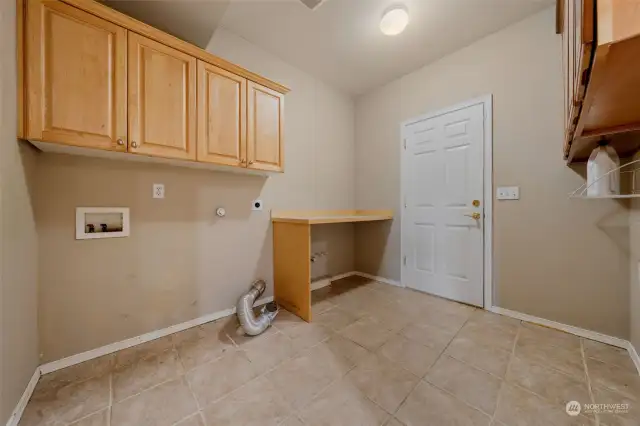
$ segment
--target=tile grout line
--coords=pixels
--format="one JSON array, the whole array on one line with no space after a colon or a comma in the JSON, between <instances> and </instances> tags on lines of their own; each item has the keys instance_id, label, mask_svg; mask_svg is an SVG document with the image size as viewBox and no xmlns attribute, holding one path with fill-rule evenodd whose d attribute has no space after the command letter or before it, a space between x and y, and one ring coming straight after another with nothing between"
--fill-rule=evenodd
<instances>
[{"instance_id":1,"label":"tile grout line","mask_svg":"<svg viewBox=\"0 0 640 426\"><path fill-rule=\"evenodd\" d=\"M107 425L111 426L110 425L111 400L112 396L111 389L112 375L109 371L109 401L107 406L99 409L95 411L89 413L70 422L66 422L66 426L72 425L103 411L107 410ZM85 383L84 382L100 376L95 376L90 379L84 380L76 383ZM60 389L62 389L75 383L71 383Z\"/></svg>"},{"instance_id":2,"label":"tile grout line","mask_svg":"<svg viewBox=\"0 0 640 426\"><path fill-rule=\"evenodd\" d=\"M469 316L459 329L447 344L442 350L438 356L429 368L429 371L436 364L444 354L449 346L458 335L462 329L469 321L475 311L474 309ZM427 371L424 376L417 381L416 384L400 403L395 411L391 415L394 420L397 413L398 413L409 397L415 390L423 380L433 386L433 385L425 380L426 376L430 373ZM399 333L405 328L409 326L410 324L405 327L399 331ZM454 396L455 400L459 400L458 398ZM460 400L462 402L466 404L464 401Z\"/></svg>"},{"instance_id":3,"label":"tile grout line","mask_svg":"<svg viewBox=\"0 0 640 426\"><path fill-rule=\"evenodd\" d=\"M300 407L296 408L290 407L293 408L293 412L301 421L300 411L312 404L316 397L322 394L326 390L334 384L343 379L352 371L358 366L354 362L354 365L342 375L332 380L324 387L319 391L313 394L307 402ZM363 396L370 400L373 403L384 411L387 411L381 408L378 404L371 400L365 395L361 392Z\"/></svg>"},{"instance_id":4,"label":"tile grout line","mask_svg":"<svg viewBox=\"0 0 640 426\"><path fill-rule=\"evenodd\" d=\"M184 417L180 419L173 423L172 424L171 426L175 426L180 424L182 422L193 417L200 416L201 411L199 409L197 412L191 413Z\"/></svg>"},{"instance_id":5,"label":"tile grout line","mask_svg":"<svg viewBox=\"0 0 640 426\"><path fill-rule=\"evenodd\" d=\"M581 356L585 373L586 378L586 382L589 394L591 401L591 403L595 403L593 391L587 365L585 352L584 347L584 339L580 337L580 344ZM596 426L600 426L600 420L598 414L594 412L594 416L596 421Z\"/></svg>"},{"instance_id":6,"label":"tile grout line","mask_svg":"<svg viewBox=\"0 0 640 426\"><path fill-rule=\"evenodd\" d=\"M108 374L110 375L109 380L109 388L110 394L108 410L107 425L111 426L111 416L112 412L114 395L113 384L113 371L112 371Z\"/></svg>"},{"instance_id":7,"label":"tile grout line","mask_svg":"<svg viewBox=\"0 0 640 426\"><path fill-rule=\"evenodd\" d=\"M504 387L507 382L507 376L512 362L514 358L517 344L523 324L522 321L520 321L512 347L510 358L505 371L505 375L503 379L499 390L498 395L496 402L496 407L494 413L491 417L491 424L493 425L496 421L496 415L498 411L499 406L503 387Z\"/></svg>"},{"instance_id":8,"label":"tile grout line","mask_svg":"<svg viewBox=\"0 0 640 426\"><path fill-rule=\"evenodd\" d=\"M212 405L219 402L227 397L231 394L237 392L256 380L264 377L280 366L285 362L294 358L302 352L308 351L331 338L330 336L325 339L321 340L289 357L284 359L264 372L252 378L245 383L222 396L214 400L207 403L206 406ZM246 355L246 351L236 343L230 335L225 330L225 335L230 339L237 350L242 352ZM277 332L283 335L291 341L293 340L285 333L274 325L272 325ZM216 359L200 365L194 368L194 369L206 364L212 363L222 358L222 356ZM289 407L293 409L293 412L298 412L293 407ZM251 363L251 361L247 356L247 360ZM200 413L204 410L200 409ZM318 395L317 392L314 397ZM196 398L196 402L198 403Z\"/></svg>"},{"instance_id":9,"label":"tile grout line","mask_svg":"<svg viewBox=\"0 0 640 426\"><path fill-rule=\"evenodd\" d=\"M178 377L181 378L186 385L190 393L196 404L197 410L195 414L199 414L203 421L203 424L207 425L199 403L199 402L189 382L186 377L187 371L184 365L184 363L175 343L172 340L172 345L173 349L176 353L179 362L182 368L182 374ZM173 424L175 425L189 417L194 415L193 413ZM229 337L226 332L225 330L225 336ZM232 343L234 343L232 339Z\"/></svg>"},{"instance_id":10,"label":"tile grout line","mask_svg":"<svg viewBox=\"0 0 640 426\"><path fill-rule=\"evenodd\" d=\"M525 392L535 396L543 400L553 406L557 406L560 405L553 401L548 398L537 393L530 389L524 387L517 383L512 383L507 380L505 375L504 383L517 388ZM576 377L569 374L553 368L543 366L541 367L546 368L558 373L574 379L578 379ZM509 365L507 368L507 373L510 367L513 358L509 361ZM516 343L514 341L514 349L512 357L515 357L515 347ZM498 396L498 403L500 398ZM524 323L526 321L521 321ZM533 364L540 365L535 363ZM519 337L519 331L518 334Z\"/></svg>"}]
</instances>

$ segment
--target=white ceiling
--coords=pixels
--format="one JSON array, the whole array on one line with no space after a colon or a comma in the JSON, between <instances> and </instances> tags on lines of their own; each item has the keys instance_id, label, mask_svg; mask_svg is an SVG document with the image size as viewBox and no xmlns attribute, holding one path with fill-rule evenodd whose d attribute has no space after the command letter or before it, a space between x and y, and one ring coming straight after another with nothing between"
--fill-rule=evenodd
<instances>
[{"instance_id":1,"label":"white ceiling","mask_svg":"<svg viewBox=\"0 0 640 426\"><path fill-rule=\"evenodd\" d=\"M109 4L144 21L167 28L171 26L170 32L204 47L202 40L217 27L221 26L276 55L283 60L348 93L358 95L421 67L553 4L556 0L327 0L313 12L297 0L208 0L126 1L110 0ZM383 13L390 5L403 3L410 12L410 22L404 33L393 37L383 35L377 26ZM135 14L118 5L134 4ZM197 30L199 41L186 34ZM148 16L153 17L156 22L149 22ZM159 6L153 3L165 3ZM166 3L173 3L170 8Z\"/></svg>"}]
</instances>

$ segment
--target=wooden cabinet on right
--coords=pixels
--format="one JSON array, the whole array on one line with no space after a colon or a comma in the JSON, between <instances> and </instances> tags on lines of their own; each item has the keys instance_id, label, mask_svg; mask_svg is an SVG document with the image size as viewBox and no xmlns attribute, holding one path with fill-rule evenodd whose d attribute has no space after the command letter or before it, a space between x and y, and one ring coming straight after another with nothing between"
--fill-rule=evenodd
<instances>
[{"instance_id":1,"label":"wooden cabinet on right","mask_svg":"<svg viewBox=\"0 0 640 426\"><path fill-rule=\"evenodd\" d=\"M610 139L613 146L621 157L634 154L640 147L640 138L627 138L618 136L626 133L640 131L640 0L557 0L563 2L563 61L565 80L565 135L564 154L567 162L585 161L600 139L605 138Z\"/></svg>"},{"instance_id":2,"label":"wooden cabinet on right","mask_svg":"<svg viewBox=\"0 0 640 426\"><path fill-rule=\"evenodd\" d=\"M284 95L253 82L248 82L247 142L248 168L253 169L279 172L283 170L284 107Z\"/></svg>"}]
</instances>

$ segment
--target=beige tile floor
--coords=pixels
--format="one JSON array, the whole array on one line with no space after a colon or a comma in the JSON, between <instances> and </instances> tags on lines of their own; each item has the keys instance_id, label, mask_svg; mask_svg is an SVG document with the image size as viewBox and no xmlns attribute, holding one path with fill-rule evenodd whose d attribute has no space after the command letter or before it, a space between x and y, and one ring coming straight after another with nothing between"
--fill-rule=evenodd
<instances>
[{"instance_id":1,"label":"beige tile floor","mask_svg":"<svg viewBox=\"0 0 640 426\"><path fill-rule=\"evenodd\" d=\"M626 351L416 292L366 280L346 279L314 292L314 323L308 324L283 310L272 327L261 336L250 338L237 333L235 318L226 318L42 377L21 421L20 426L146 426L224 426L228 425L339 426L491 425L496 426L600 425L615 426L640 425L640 379ZM569 417L564 408L571 399L583 403L625 403L632 407L629 414Z\"/></svg>"}]
</instances>

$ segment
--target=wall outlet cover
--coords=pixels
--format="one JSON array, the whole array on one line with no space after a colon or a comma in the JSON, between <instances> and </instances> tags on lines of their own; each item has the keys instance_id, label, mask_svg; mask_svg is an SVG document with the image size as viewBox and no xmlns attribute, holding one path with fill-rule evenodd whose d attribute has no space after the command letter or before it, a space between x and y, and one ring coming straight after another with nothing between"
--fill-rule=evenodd
<instances>
[{"instance_id":1,"label":"wall outlet cover","mask_svg":"<svg viewBox=\"0 0 640 426\"><path fill-rule=\"evenodd\" d=\"M263 209L263 204L262 200L257 199L257 200L252 201L252 210L255 211L262 211Z\"/></svg>"},{"instance_id":2,"label":"wall outlet cover","mask_svg":"<svg viewBox=\"0 0 640 426\"><path fill-rule=\"evenodd\" d=\"M165 197L165 189L164 184L153 184L153 198L156 199L164 199Z\"/></svg>"}]
</instances>

